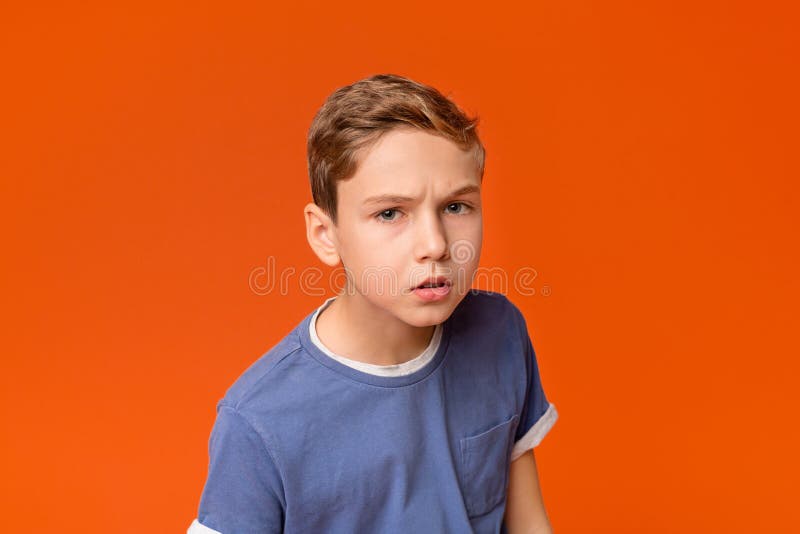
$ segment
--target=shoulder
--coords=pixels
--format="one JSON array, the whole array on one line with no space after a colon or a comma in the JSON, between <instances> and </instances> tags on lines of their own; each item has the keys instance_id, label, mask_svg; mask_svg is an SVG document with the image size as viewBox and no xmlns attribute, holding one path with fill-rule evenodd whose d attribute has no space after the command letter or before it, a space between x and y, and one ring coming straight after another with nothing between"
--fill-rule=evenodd
<instances>
[{"instance_id":1,"label":"shoulder","mask_svg":"<svg viewBox=\"0 0 800 534\"><path fill-rule=\"evenodd\" d=\"M527 335L527 327L523 316L518 307L504 294L486 290L471 289L461 301L451 316L450 326L452 334L452 339L464 340L463 346L484 346L488 343L494 346L506 346L511 353L519 350L520 346L524 346Z\"/></svg>"},{"instance_id":2,"label":"shoulder","mask_svg":"<svg viewBox=\"0 0 800 534\"><path fill-rule=\"evenodd\" d=\"M470 289L457 308L453 315L458 314L460 322L466 321L474 326L504 325L516 329L525 326L524 318L518 307L503 293L479 289Z\"/></svg>"},{"instance_id":3,"label":"shoulder","mask_svg":"<svg viewBox=\"0 0 800 534\"><path fill-rule=\"evenodd\" d=\"M281 380L284 368L300 358L303 348L298 335L299 324L293 330L249 365L228 388L224 396L219 402L217 407L227 406L241 412L247 411L248 407L252 405L265 402L264 397L269 395L274 389L274 384Z\"/></svg>"}]
</instances>

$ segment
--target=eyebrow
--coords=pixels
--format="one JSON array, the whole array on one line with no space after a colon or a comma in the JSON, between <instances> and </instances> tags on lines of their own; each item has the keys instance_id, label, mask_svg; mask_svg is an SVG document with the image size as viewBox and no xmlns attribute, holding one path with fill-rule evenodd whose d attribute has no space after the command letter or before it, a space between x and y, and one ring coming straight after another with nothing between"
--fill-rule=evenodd
<instances>
[{"instance_id":1,"label":"eyebrow","mask_svg":"<svg viewBox=\"0 0 800 534\"><path fill-rule=\"evenodd\" d=\"M384 202L400 203L405 202L411 202L415 198L402 196L394 194L384 194L375 196L369 197L362 203L366 205L369 204ZM448 196L451 197L472 193L480 192L480 186L471 184L460 188L450 193Z\"/></svg>"}]
</instances>

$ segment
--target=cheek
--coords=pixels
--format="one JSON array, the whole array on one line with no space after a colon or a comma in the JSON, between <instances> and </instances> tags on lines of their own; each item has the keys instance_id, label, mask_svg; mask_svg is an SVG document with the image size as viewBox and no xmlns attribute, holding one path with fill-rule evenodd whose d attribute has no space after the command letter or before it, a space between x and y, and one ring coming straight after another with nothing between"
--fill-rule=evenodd
<instances>
[{"instance_id":1,"label":"cheek","mask_svg":"<svg viewBox=\"0 0 800 534\"><path fill-rule=\"evenodd\" d=\"M376 255L375 249L385 242L385 239L381 240L379 235L373 230L369 224L353 223L348 223L348 226L342 228L340 235L339 251L342 257L352 263L354 267L359 264L369 261L371 257Z\"/></svg>"},{"instance_id":2,"label":"cheek","mask_svg":"<svg viewBox=\"0 0 800 534\"><path fill-rule=\"evenodd\" d=\"M453 265L469 268L478 262L482 245L482 236L479 228L473 227L454 232L453 239L450 244L450 254Z\"/></svg>"},{"instance_id":3,"label":"cheek","mask_svg":"<svg viewBox=\"0 0 800 534\"><path fill-rule=\"evenodd\" d=\"M476 267L479 261L482 248L482 244L483 232L482 225L479 225L473 232L469 240L473 246L474 254L473 252L474 267Z\"/></svg>"},{"instance_id":4,"label":"cheek","mask_svg":"<svg viewBox=\"0 0 800 534\"><path fill-rule=\"evenodd\" d=\"M483 231L482 216L473 214L462 218L457 218L451 221L450 230L456 235L463 239L466 239L478 243L482 238Z\"/></svg>"}]
</instances>

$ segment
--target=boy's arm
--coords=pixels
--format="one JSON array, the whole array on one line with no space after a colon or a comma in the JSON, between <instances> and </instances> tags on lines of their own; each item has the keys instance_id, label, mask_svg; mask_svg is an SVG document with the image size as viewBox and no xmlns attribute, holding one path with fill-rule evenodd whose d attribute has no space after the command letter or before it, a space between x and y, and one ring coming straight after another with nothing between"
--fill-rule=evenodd
<instances>
[{"instance_id":1,"label":"boy's arm","mask_svg":"<svg viewBox=\"0 0 800 534\"><path fill-rule=\"evenodd\" d=\"M226 534L238 532L254 532L277 534L283 531L285 500L280 474L271 454L261 436L241 413L232 407L220 404L209 442L209 465L208 474L201 498L197 517L186 534Z\"/></svg>"},{"instance_id":2,"label":"boy's arm","mask_svg":"<svg viewBox=\"0 0 800 534\"><path fill-rule=\"evenodd\" d=\"M552 534L552 528L546 513L541 492L534 450L558 419L558 413L553 404L548 401L543 389L537 359L524 317L519 309L513 306L518 320L518 330L524 349L524 370L527 386L521 412L520 422L514 438L515 442L509 469L509 479L504 523L509 534Z\"/></svg>"},{"instance_id":3,"label":"boy's arm","mask_svg":"<svg viewBox=\"0 0 800 534\"><path fill-rule=\"evenodd\" d=\"M510 464L509 482L504 523L509 534L552 534L552 529L547 516L540 488L534 450L530 449Z\"/></svg>"}]
</instances>

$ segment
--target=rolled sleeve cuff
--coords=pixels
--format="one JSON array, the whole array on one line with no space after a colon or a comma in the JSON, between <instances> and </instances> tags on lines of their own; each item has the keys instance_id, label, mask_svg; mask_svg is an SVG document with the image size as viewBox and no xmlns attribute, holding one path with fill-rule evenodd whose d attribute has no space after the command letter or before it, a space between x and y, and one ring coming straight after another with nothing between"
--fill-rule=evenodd
<instances>
[{"instance_id":1,"label":"rolled sleeve cuff","mask_svg":"<svg viewBox=\"0 0 800 534\"><path fill-rule=\"evenodd\" d=\"M547 410L527 432L522 438L515 443L512 450L511 459L512 462L529 450L537 446L552 427L558 418L558 412L553 404L549 403Z\"/></svg>"},{"instance_id":2,"label":"rolled sleeve cuff","mask_svg":"<svg viewBox=\"0 0 800 534\"><path fill-rule=\"evenodd\" d=\"M215 530L210 528L203 525L195 518L187 530L187 534L222 534Z\"/></svg>"}]
</instances>

